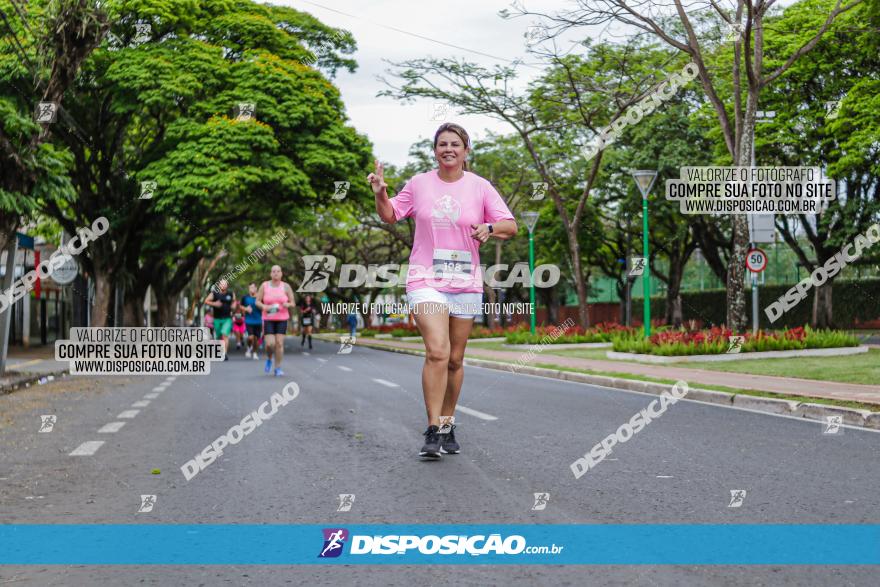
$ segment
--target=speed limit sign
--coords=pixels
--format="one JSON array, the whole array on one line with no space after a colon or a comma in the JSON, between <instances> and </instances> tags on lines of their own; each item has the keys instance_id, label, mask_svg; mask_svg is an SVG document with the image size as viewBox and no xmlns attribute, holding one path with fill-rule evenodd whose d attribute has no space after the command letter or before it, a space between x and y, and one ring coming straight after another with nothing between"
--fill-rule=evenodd
<instances>
[{"instance_id":1,"label":"speed limit sign","mask_svg":"<svg viewBox=\"0 0 880 587\"><path fill-rule=\"evenodd\" d=\"M746 261L747 268L754 273L760 273L766 268L768 259L766 253L762 250L758 248L755 248L748 251Z\"/></svg>"}]
</instances>

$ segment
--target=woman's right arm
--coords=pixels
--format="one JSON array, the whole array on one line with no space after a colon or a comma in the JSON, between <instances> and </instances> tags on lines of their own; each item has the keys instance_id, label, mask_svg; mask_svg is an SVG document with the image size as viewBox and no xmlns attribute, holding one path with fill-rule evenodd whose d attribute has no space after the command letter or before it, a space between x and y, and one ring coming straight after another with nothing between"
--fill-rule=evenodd
<instances>
[{"instance_id":1,"label":"woman's right arm","mask_svg":"<svg viewBox=\"0 0 880 587\"><path fill-rule=\"evenodd\" d=\"M389 200L387 193L387 185L384 180L384 173L383 166L377 159L375 162L375 171L368 176L368 180L374 192L377 213L382 221L388 223L395 223L396 219L393 207Z\"/></svg>"}]
</instances>

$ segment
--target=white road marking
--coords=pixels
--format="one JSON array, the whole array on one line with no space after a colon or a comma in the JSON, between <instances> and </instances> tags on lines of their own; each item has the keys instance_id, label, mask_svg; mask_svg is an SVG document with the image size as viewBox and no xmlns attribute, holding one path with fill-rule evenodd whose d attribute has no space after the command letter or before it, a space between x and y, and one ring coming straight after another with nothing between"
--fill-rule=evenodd
<instances>
[{"instance_id":1,"label":"white road marking","mask_svg":"<svg viewBox=\"0 0 880 587\"><path fill-rule=\"evenodd\" d=\"M131 407L138 408L142 408L146 407L150 404L150 400L139 400L141 401L134 402Z\"/></svg>"},{"instance_id":2,"label":"white road marking","mask_svg":"<svg viewBox=\"0 0 880 587\"><path fill-rule=\"evenodd\" d=\"M165 390L166 388L162 386L157 386L152 389L153 392L161 392Z\"/></svg>"},{"instance_id":3,"label":"white road marking","mask_svg":"<svg viewBox=\"0 0 880 587\"><path fill-rule=\"evenodd\" d=\"M660 475L659 475L655 477L659 479L669 479L674 478L674 476Z\"/></svg>"},{"instance_id":4,"label":"white road marking","mask_svg":"<svg viewBox=\"0 0 880 587\"><path fill-rule=\"evenodd\" d=\"M104 443L104 441L86 441L69 454L69 456L90 456L94 454Z\"/></svg>"},{"instance_id":5,"label":"white road marking","mask_svg":"<svg viewBox=\"0 0 880 587\"><path fill-rule=\"evenodd\" d=\"M173 382L176 380L177 376L170 376L166 378L167 383L168 382Z\"/></svg>"},{"instance_id":6,"label":"white road marking","mask_svg":"<svg viewBox=\"0 0 880 587\"><path fill-rule=\"evenodd\" d=\"M352 370L352 369L348 367L340 365L337 365L337 367L341 370L349 372L353 371Z\"/></svg>"},{"instance_id":7,"label":"white road marking","mask_svg":"<svg viewBox=\"0 0 880 587\"><path fill-rule=\"evenodd\" d=\"M456 405L456 410L483 420L492 421L497 420L498 418L489 414L463 406L460 404Z\"/></svg>"},{"instance_id":8,"label":"white road marking","mask_svg":"<svg viewBox=\"0 0 880 587\"><path fill-rule=\"evenodd\" d=\"M372 378L373 381L385 386L395 388L399 387L399 385L395 383L383 379L377 378Z\"/></svg>"},{"instance_id":9,"label":"white road marking","mask_svg":"<svg viewBox=\"0 0 880 587\"><path fill-rule=\"evenodd\" d=\"M160 394L158 393L147 393L149 394L145 394L144 399L151 399L149 400L156 399Z\"/></svg>"},{"instance_id":10,"label":"white road marking","mask_svg":"<svg viewBox=\"0 0 880 587\"><path fill-rule=\"evenodd\" d=\"M140 410L126 410L117 415L117 419L132 419L138 414Z\"/></svg>"},{"instance_id":11,"label":"white road marking","mask_svg":"<svg viewBox=\"0 0 880 587\"><path fill-rule=\"evenodd\" d=\"M125 424L125 422L112 422L105 425L100 429L99 428L98 433L114 433L119 431Z\"/></svg>"},{"instance_id":12,"label":"white road marking","mask_svg":"<svg viewBox=\"0 0 880 587\"><path fill-rule=\"evenodd\" d=\"M317 358L318 361L323 362L321 363L327 362L327 359L323 358Z\"/></svg>"},{"instance_id":13,"label":"white road marking","mask_svg":"<svg viewBox=\"0 0 880 587\"><path fill-rule=\"evenodd\" d=\"M308 352L303 351L302 354L306 356L310 356L310 353Z\"/></svg>"}]
</instances>

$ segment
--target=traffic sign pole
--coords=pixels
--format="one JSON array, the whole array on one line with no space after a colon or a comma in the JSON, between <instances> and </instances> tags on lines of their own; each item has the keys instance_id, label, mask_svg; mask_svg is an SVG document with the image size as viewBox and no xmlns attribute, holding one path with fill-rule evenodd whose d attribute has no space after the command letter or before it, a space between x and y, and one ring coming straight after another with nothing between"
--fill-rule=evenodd
<instances>
[{"instance_id":1,"label":"traffic sign pole","mask_svg":"<svg viewBox=\"0 0 880 587\"><path fill-rule=\"evenodd\" d=\"M753 323L752 330L753 334L757 334L759 327L759 319L758 308L759 298L757 273L752 271L752 319Z\"/></svg>"},{"instance_id":2,"label":"traffic sign pole","mask_svg":"<svg viewBox=\"0 0 880 587\"><path fill-rule=\"evenodd\" d=\"M758 279L758 274L766 268L768 259L766 254L763 250L754 247L754 242L747 254L746 261L747 269L751 272L752 296L752 328L753 334L757 334L759 326L759 319L758 306L759 302Z\"/></svg>"}]
</instances>

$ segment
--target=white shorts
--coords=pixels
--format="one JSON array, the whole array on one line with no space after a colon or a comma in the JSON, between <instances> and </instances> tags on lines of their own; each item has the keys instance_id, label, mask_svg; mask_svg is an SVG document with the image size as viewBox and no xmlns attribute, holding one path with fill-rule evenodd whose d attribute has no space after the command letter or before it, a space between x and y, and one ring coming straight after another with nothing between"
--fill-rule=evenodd
<instances>
[{"instance_id":1,"label":"white shorts","mask_svg":"<svg viewBox=\"0 0 880 587\"><path fill-rule=\"evenodd\" d=\"M410 310L414 312L413 307L417 303L432 302L447 305L450 316L460 318L474 318L482 313L482 292L466 292L456 293L439 291L430 287L424 287L407 293L407 300Z\"/></svg>"}]
</instances>

